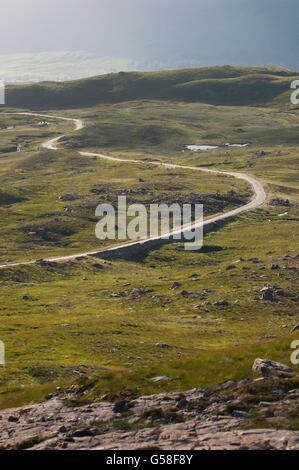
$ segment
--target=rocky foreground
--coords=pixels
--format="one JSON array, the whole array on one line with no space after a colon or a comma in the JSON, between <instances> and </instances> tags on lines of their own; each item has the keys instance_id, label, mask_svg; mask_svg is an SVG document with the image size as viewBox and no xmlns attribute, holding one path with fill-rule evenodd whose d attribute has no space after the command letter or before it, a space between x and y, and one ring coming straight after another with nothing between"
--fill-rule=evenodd
<instances>
[{"instance_id":1,"label":"rocky foreground","mask_svg":"<svg viewBox=\"0 0 299 470\"><path fill-rule=\"evenodd\" d=\"M0 449L57 450L61 449L128 450L205 450L216 449L237 450L241 449L260 450L299 450L299 432L287 429L298 429L299 389L299 377L288 366L260 359L254 362L254 370L263 374L260 378L252 380L229 381L222 384L215 390L201 390L195 389L182 393L163 393L115 403L106 402L94 403L82 406L74 406L74 392L59 390L47 402L15 409L0 411Z\"/></svg>"}]
</instances>

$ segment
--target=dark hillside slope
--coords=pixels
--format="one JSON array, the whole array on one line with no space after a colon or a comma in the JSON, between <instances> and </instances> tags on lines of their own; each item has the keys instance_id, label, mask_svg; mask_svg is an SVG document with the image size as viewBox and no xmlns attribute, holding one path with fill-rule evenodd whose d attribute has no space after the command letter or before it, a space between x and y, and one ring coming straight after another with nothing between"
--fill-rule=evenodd
<instances>
[{"instance_id":1,"label":"dark hillside slope","mask_svg":"<svg viewBox=\"0 0 299 470\"><path fill-rule=\"evenodd\" d=\"M282 68L220 66L216 67L156 72L123 72L68 82L40 82L42 83L7 87L7 106L12 107L36 109L61 109L85 107L103 103L113 103L143 99L172 101L201 102L216 105L269 105L274 100L279 103L280 97L289 91L291 81L296 78L296 73Z\"/></svg>"}]
</instances>

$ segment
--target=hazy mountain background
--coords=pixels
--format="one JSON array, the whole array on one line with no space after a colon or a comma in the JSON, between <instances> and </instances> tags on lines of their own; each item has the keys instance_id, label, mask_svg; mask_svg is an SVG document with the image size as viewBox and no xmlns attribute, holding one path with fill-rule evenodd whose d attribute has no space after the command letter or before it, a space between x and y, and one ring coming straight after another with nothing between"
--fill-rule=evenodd
<instances>
[{"instance_id":1,"label":"hazy mountain background","mask_svg":"<svg viewBox=\"0 0 299 470\"><path fill-rule=\"evenodd\" d=\"M191 67L197 67L201 65L199 61L193 60L180 60L150 61L133 59L122 57L99 57L94 53L86 51L58 51L54 52L28 53L6 54L0 54L0 79L13 82L21 82L49 80L67 80L94 76L113 72L126 71L146 71L172 69Z\"/></svg>"},{"instance_id":2,"label":"hazy mountain background","mask_svg":"<svg viewBox=\"0 0 299 470\"><path fill-rule=\"evenodd\" d=\"M11 0L0 4L1 21L0 38L0 78L10 81L64 80L101 74L115 71L168 69L229 64L234 65L276 65L298 70L298 53L296 49L299 42L299 30L297 26L298 10L298 0L41 0Z\"/></svg>"}]
</instances>

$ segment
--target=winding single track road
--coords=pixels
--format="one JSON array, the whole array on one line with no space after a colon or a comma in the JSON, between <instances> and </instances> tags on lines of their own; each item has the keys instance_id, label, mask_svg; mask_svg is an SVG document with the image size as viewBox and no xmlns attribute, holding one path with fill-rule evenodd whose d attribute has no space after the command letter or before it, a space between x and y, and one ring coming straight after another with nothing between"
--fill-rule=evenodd
<instances>
[{"instance_id":1,"label":"winding single track road","mask_svg":"<svg viewBox=\"0 0 299 470\"><path fill-rule=\"evenodd\" d=\"M222 171L209 169L198 167L187 166L151 161L146 161L146 164L161 166L171 169L177 168L210 173L228 175L246 181L253 187L254 195L250 202L244 205L232 210L193 224L192 229L203 227L212 223L231 218L237 215L257 208L263 205L267 198L266 192L260 181L253 177L245 173ZM66 261L82 257L97 255L100 257L101 252L111 252L136 245L144 245L151 241L158 240L162 240L176 234L182 234L191 228L182 227L178 230L158 236L119 245L113 247L95 251L69 255L46 259L43 261L53 262ZM25 112L15 113L0 113L0 115L17 115L41 117L51 119L57 119L74 122L76 132L84 127L84 123L81 119L76 119L59 116L54 116L43 114ZM139 160L125 159L121 159L107 156L102 154L80 151L79 154L83 156L96 157L108 160L124 163L133 163L140 164L145 162ZM45 142L41 146L42 149L55 151L59 149L57 145L64 135L60 135L50 140ZM1 269L17 266L23 266L35 264L38 260L27 261L11 263L0 265Z\"/></svg>"}]
</instances>

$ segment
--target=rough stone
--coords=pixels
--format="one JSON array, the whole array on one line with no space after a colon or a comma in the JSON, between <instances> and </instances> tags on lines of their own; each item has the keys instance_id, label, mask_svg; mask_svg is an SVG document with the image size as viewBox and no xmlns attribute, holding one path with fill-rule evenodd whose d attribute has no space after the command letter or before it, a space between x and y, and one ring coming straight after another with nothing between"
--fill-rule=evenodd
<instances>
[{"instance_id":1,"label":"rough stone","mask_svg":"<svg viewBox=\"0 0 299 470\"><path fill-rule=\"evenodd\" d=\"M263 287L260 292L261 292L261 300L270 301L274 301L273 289L269 287L265 286L267 287Z\"/></svg>"},{"instance_id":2,"label":"rough stone","mask_svg":"<svg viewBox=\"0 0 299 470\"><path fill-rule=\"evenodd\" d=\"M179 282L174 282L171 287L172 290L174 290L182 286L183 285Z\"/></svg>"},{"instance_id":3,"label":"rough stone","mask_svg":"<svg viewBox=\"0 0 299 470\"><path fill-rule=\"evenodd\" d=\"M216 301L214 304L214 306L227 306L229 305L228 301L224 300L218 300L220 301Z\"/></svg>"},{"instance_id":4,"label":"rough stone","mask_svg":"<svg viewBox=\"0 0 299 470\"><path fill-rule=\"evenodd\" d=\"M286 450L299 450L299 431L276 429L282 423L286 426L288 414L285 407L289 407L289 416L294 416L294 411L298 409L299 393L297 389L284 390L284 386L290 382L290 377L282 378L270 376L258 381L246 379L238 382L228 381L219 386L217 391L193 389L184 392L160 393L114 403L108 402L92 403L81 406L69 406L66 401L68 390L43 403L0 411L0 449L58 450L144 450L148 449L163 450ZM263 417L266 428L243 430L250 417L246 407L248 403L253 408L254 414ZM267 367L276 370L289 370L288 366L263 359L257 359L253 368ZM245 403L244 390L253 390L255 400ZM127 430L119 428L121 421L126 426L130 423L134 424L134 430ZM264 399L266 389L271 395L271 402ZM263 398L257 402L259 390ZM292 383L297 383L295 375ZM115 430L115 422L119 427Z\"/></svg>"},{"instance_id":5,"label":"rough stone","mask_svg":"<svg viewBox=\"0 0 299 470\"><path fill-rule=\"evenodd\" d=\"M291 373L292 369L288 366L284 364L266 359L258 358L254 361L254 363L252 369L256 372L260 372L265 375L277 372L287 373Z\"/></svg>"}]
</instances>

